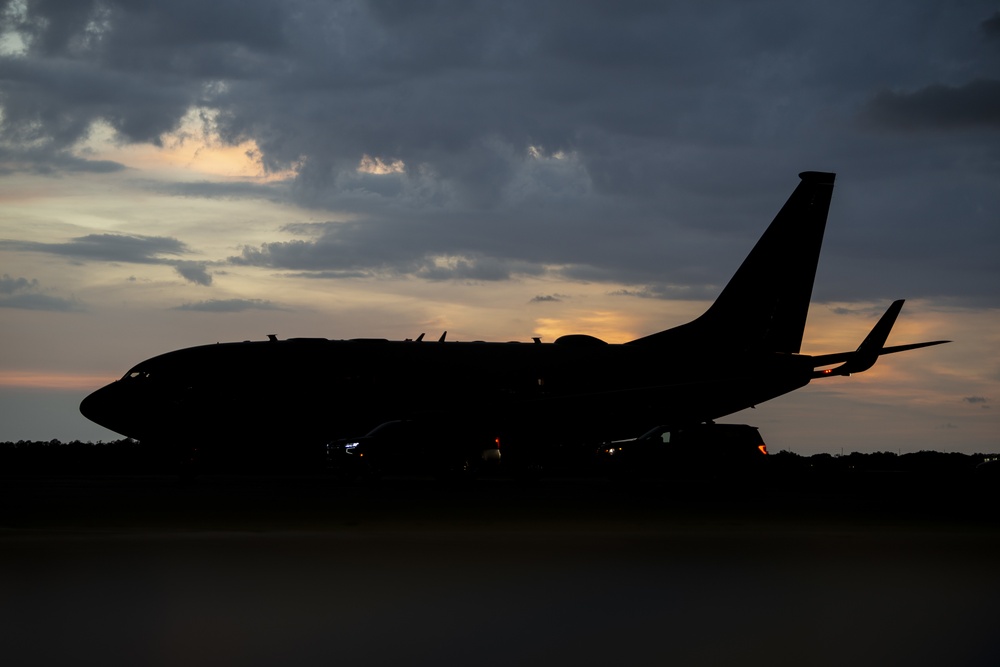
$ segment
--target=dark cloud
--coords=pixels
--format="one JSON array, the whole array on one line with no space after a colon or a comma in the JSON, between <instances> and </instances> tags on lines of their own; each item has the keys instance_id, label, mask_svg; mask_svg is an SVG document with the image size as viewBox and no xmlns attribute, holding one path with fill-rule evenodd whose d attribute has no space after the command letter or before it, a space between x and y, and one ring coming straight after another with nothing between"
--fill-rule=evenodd
<instances>
[{"instance_id":1,"label":"dark cloud","mask_svg":"<svg viewBox=\"0 0 1000 667\"><path fill-rule=\"evenodd\" d=\"M130 2L122 0L82 0L78 2L27 3L22 14L12 2L5 9L6 19L19 30L31 57L0 58L0 76L5 82L3 129L24 138L48 137L58 146L67 146L86 134L92 121L100 119L114 127L125 140L158 143L162 134L176 128L188 108L199 103L204 88L214 81L253 75L262 55L276 52L283 42L281 25L286 16L280 4L224 1L205 3L183 0L167 3Z\"/></svg>"},{"instance_id":2,"label":"dark cloud","mask_svg":"<svg viewBox=\"0 0 1000 667\"><path fill-rule=\"evenodd\" d=\"M36 278L29 280L23 277L13 278L7 274L3 274L0 278L0 294L12 294L37 289L39 284Z\"/></svg>"},{"instance_id":3,"label":"dark cloud","mask_svg":"<svg viewBox=\"0 0 1000 667\"><path fill-rule=\"evenodd\" d=\"M194 283L207 286L212 284L212 276L207 270L205 262L179 262L174 265L175 270L183 277L187 280Z\"/></svg>"},{"instance_id":4,"label":"dark cloud","mask_svg":"<svg viewBox=\"0 0 1000 667\"><path fill-rule=\"evenodd\" d=\"M28 4L20 28L28 45L27 58L6 58L0 67L7 82L4 123L7 135L27 140L46 139L63 148L84 136L95 119L110 123L126 141L159 142L192 106L218 110L221 136L235 143L251 137L261 146L263 163L273 169L300 163L300 197L320 197L331 181L351 171L363 154L401 159L407 166L428 165L460 196L488 204L510 177L502 145L522 152L529 143L555 152L587 146L587 168L611 176L623 155L606 154L614 136L661 142L711 132L711 117L735 106L752 113L757 109L742 87L747 67L795 45L795 30L783 31L772 25L782 9L748 12L720 21L715 10L667 9L653 5L612 8L593 3L515 2L430 3L415 11L391 2L288 2L277 3L161 3L99 2ZM719 90L732 90L731 100L700 100L694 91L707 79ZM635 187L636 181L598 179L604 187ZM629 155L638 176L650 154ZM712 29L715 40L698 39L697 31ZM801 12L792 9L784 20L802 20ZM797 83L807 71L790 72ZM711 105L709 116L698 103Z\"/></svg>"},{"instance_id":5,"label":"dark cloud","mask_svg":"<svg viewBox=\"0 0 1000 667\"><path fill-rule=\"evenodd\" d=\"M57 156L57 159L49 160L48 163L56 165L60 171L67 172L86 172L98 174L105 174L123 171L126 167L121 163L109 160L92 160L79 158L75 156L62 154Z\"/></svg>"},{"instance_id":6,"label":"dark cloud","mask_svg":"<svg viewBox=\"0 0 1000 667\"><path fill-rule=\"evenodd\" d=\"M724 284L806 168L841 172L824 264L843 266L816 284L823 299L969 295L996 304L1000 242L982 223L998 206L996 133L1000 93L996 75L997 9L986 1L953 7L937 3L720 2L707 4L483 1L419 3L355 0L259 2L84 1L6 4L6 19L22 36L26 53L0 57L1 162L31 162L37 171L66 172L75 156L81 169L116 169L116 164L89 163L72 151L97 122L107 123L123 142L159 143L193 110L201 111L205 129L233 146L252 139L265 170L295 169L290 181L268 185L195 183L144 186L184 196L257 198L295 203L347 221L245 247L228 262L319 278L411 276L427 280L487 281L556 272L566 278L627 284L629 295L703 298ZM169 264L173 253L133 250L136 260ZM965 131L921 134L919 142L884 127ZM889 190L907 206L904 211L880 209ZM211 276L177 265L180 274L197 283ZM869 121L867 133L855 121L860 115Z\"/></svg>"},{"instance_id":7,"label":"dark cloud","mask_svg":"<svg viewBox=\"0 0 1000 667\"><path fill-rule=\"evenodd\" d=\"M886 86L868 100L861 111L861 118L871 126L899 130L995 130L1000 127L1000 80L995 77L998 64L996 49L986 54L979 48L981 42L985 42L985 49L996 45L1000 36L1000 12L994 12L991 18L979 22L980 39L970 39L972 35L966 36L964 44L957 30L951 47L953 60L943 67L942 62L930 63L923 81L902 86Z\"/></svg>"},{"instance_id":8,"label":"dark cloud","mask_svg":"<svg viewBox=\"0 0 1000 667\"><path fill-rule=\"evenodd\" d=\"M284 270L325 272L331 275L343 273L360 273L406 275L428 270L430 260L425 256L426 245L415 241L421 232L427 233L427 228L421 230L418 225L408 229L403 225L380 219L370 219L361 222L296 224L288 225L284 230L310 236L315 238L265 243L258 247L243 246L240 255L228 257L228 261L236 265L266 267ZM401 235L394 239L389 237L396 231ZM409 245L404 239L414 240Z\"/></svg>"},{"instance_id":9,"label":"dark cloud","mask_svg":"<svg viewBox=\"0 0 1000 667\"><path fill-rule=\"evenodd\" d=\"M495 281L508 280L515 276L536 275L541 275L545 271L540 267L531 263L506 260L484 256L441 258L427 264L415 273L416 277L437 281L441 280L480 281Z\"/></svg>"},{"instance_id":10,"label":"dark cloud","mask_svg":"<svg viewBox=\"0 0 1000 667\"><path fill-rule=\"evenodd\" d=\"M183 260L172 258L190 252L186 244L174 238L138 235L110 234L91 234L72 239L68 242L54 243L0 240L0 249L46 253L82 261L98 261L163 265L172 266L186 281L207 286L212 284L212 277L206 262Z\"/></svg>"},{"instance_id":11,"label":"dark cloud","mask_svg":"<svg viewBox=\"0 0 1000 667\"><path fill-rule=\"evenodd\" d=\"M92 160L77 156L64 151L40 149L16 150L0 146L0 175L10 175L24 170L41 175L79 174L83 173L108 174L123 171L126 167L118 162L107 160Z\"/></svg>"},{"instance_id":12,"label":"dark cloud","mask_svg":"<svg viewBox=\"0 0 1000 667\"><path fill-rule=\"evenodd\" d=\"M165 194L184 197L193 197L211 199L259 199L278 202L287 202L290 198L289 188L286 183L271 183L215 182L205 181L197 182L167 183L152 181L142 181L141 185L148 190Z\"/></svg>"},{"instance_id":13,"label":"dark cloud","mask_svg":"<svg viewBox=\"0 0 1000 667\"><path fill-rule=\"evenodd\" d=\"M558 295L554 294L552 295L538 295L534 297L530 301L530 303L537 303L560 302L566 298L565 295Z\"/></svg>"},{"instance_id":14,"label":"dark cloud","mask_svg":"<svg viewBox=\"0 0 1000 667\"><path fill-rule=\"evenodd\" d=\"M84 310L83 304L73 299L66 299L44 294L33 293L29 294L20 294L9 297L0 298L0 308L9 308L25 310L67 312L75 312Z\"/></svg>"},{"instance_id":15,"label":"dark cloud","mask_svg":"<svg viewBox=\"0 0 1000 667\"><path fill-rule=\"evenodd\" d=\"M864 113L867 119L881 126L907 130L920 129L967 129L979 127L1000 128L1000 80L981 79L958 86L934 84L910 93L887 91L880 92L869 102Z\"/></svg>"},{"instance_id":16,"label":"dark cloud","mask_svg":"<svg viewBox=\"0 0 1000 667\"><path fill-rule=\"evenodd\" d=\"M53 59L41 60L18 58L2 58L0 62L0 76L5 82L3 127L8 136L25 142L49 139L57 146L66 146L85 136L95 120L104 120L127 141L159 144L161 135L176 128L187 109L194 100L180 93L179 88L137 73L116 72L95 67L85 61ZM70 102L71 106L61 106L64 101Z\"/></svg>"},{"instance_id":17,"label":"dark cloud","mask_svg":"<svg viewBox=\"0 0 1000 667\"><path fill-rule=\"evenodd\" d=\"M291 277L312 279L315 280L333 280L356 279L370 279L379 278L378 274L368 271L359 271L344 270L342 271L321 271L299 272L290 272L286 274Z\"/></svg>"},{"instance_id":18,"label":"dark cloud","mask_svg":"<svg viewBox=\"0 0 1000 667\"><path fill-rule=\"evenodd\" d=\"M474 254L429 256L421 253L425 250L416 246L412 252L393 246L380 249L343 242L335 237L326 236L318 241L306 240L266 243L259 247L244 246L240 255L228 257L228 261L233 265L254 266L310 273L296 273L308 277L337 279L363 277L390 277L411 276L432 281L456 280L461 281L494 281L507 280L516 275L541 275L545 268L531 262L511 260Z\"/></svg>"},{"instance_id":19,"label":"dark cloud","mask_svg":"<svg viewBox=\"0 0 1000 667\"><path fill-rule=\"evenodd\" d=\"M981 28L985 36L989 39L996 40L1000 40L1000 12L995 12L993 16L981 23Z\"/></svg>"},{"instance_id":20,"label":"dark cloud","mask_svg":"<svg viewBox=\"0 0 1000 667\"><path fill-rule=\"evenodd\" d=\"M990 401L986 397L976 396L971 396L967 397L963 397L963 401L972 404L984 404Z\"/></svg>"},{"instance_id":21,"label":"dark cloud","mask_svg":"<svg viewBox=\"0 0 1000 667\"><path fill-rule=\"evenodd\" d=\"M214 299L204 301L189 303L178 306L173 310L222 313L228 313L241 312L249 310L284 310L280 307L267 300L253 299L237 299L219 300Z\"/></svg>"},{"instance_id":22,"label":"dark cloud","mask_svg":"<svg viewBox=\"0 0 1000 667\"><path fill-rule=\"evenodd\" d=\"M21 277L12 277L4 273L0 278L0 308L7 308L27 310L66 312L83 311L83 305L75 299L66 299L43 293L40 283L37 279L28 279Z\"/></svg>"},{"instance_id":23,"label":"dark cloud","mask_svg":"<svg viewBox=\"0 0 1000 667\"><path fill-rule=\"evenodd\" d=\"M91 234L72 239L68 242L56 243L17 241L0 241L0 248L32 252L40 252L84 260L155 264L167 263L163 255L180 255L188 252L186 245L177 239L165 237L117 234Z\"/></svg>"}]
</instances>

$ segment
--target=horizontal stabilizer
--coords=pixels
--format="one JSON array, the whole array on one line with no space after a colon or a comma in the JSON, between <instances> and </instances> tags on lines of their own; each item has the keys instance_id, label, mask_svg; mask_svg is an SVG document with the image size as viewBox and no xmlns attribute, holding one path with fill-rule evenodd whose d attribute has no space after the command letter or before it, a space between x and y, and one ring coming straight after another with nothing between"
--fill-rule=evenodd
<instances>
[{"instance_id":1,"label":"horizontal stabilizer","mask_svg":"<svg viewBox=\"0 0 1000 667\"><path fill-rule=\"evenodd\" d=\"M926 342L888 347L881 350L880 355L888 354L916 349L953 342L949 340L940 340L936 341Z\"/></svg>"},{"instance_id":2,"label":"horizontal stabilizer","mask_svg":"<svg viewBox=\"0 0 1000 667\"><path fill-rule=\"evenodd\" d=\"M814 368L840 363L838 367L814 372L814 377L844 376L868 370L875 364L879 356L904 351L942 344L951 341L934 341L896 346L884 347L886 341L905 300L894 301L855 351L814 356L812 359Z\"/></svg>"}]
</instances>

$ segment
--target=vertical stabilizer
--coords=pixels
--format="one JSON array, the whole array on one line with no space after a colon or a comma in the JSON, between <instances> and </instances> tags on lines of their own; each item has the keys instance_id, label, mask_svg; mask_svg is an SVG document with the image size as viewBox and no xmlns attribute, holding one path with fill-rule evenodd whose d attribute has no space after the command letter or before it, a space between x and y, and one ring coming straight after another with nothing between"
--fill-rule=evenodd
<instances>
[{"instance_id":1,"label":"vertical stabilizer","mask_svg":"<svg viewBox=\"0 0 1000 667\"><path fill-rule=\"evenodd\" d=\"M635 340L631 344L695 344L706 347L723 347L735 351L753 351L799 353L835 178L835 173L811 172L800 173L800 183L711 307L701 317L685 325Z\"/></svg>"}]
</instances>

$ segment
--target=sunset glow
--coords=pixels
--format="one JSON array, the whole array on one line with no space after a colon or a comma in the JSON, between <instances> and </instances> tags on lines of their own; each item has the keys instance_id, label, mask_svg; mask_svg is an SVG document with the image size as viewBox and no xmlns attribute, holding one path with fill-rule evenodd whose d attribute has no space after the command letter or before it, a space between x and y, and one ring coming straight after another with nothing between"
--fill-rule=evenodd
<instances>
[{"instance_id":1,"label":"sunset glow","mask_svg":"<svg viewBox=\"0 0 1000 667\"><path fill-rule=\"evenodd\" d=\"M80 390L92 390L118 379L117 376L66 374L36 371L0 371L0 387L31 389Z\"/></svg>"}]
</instances>

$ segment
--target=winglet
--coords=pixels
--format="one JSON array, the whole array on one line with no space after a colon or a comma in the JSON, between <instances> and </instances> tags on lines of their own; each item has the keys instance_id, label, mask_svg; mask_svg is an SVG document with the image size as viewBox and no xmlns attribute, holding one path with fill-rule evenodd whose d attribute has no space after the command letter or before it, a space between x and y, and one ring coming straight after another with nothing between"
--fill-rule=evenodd
<instances>
[{"instance_id":1,"label":"winglet","mask_svg":"<svg viewBox=\"0 0 1000 667\"><path fill-rule=\"evenodd\" d=\"M859 346L852 357L848 359L842 367L844 374L862 372L871 368L877 360L901 309L905 301L901 299L893 302Z\"/></svg>"},{"instance_id":2,"label":"winglet","mask_svg":"<svg viewBox=\"0 0 1000 667\"><path fill-rule=\"evenodd\" d=\"M936 341L894 346L886 348L884 345L905 301L901 299L893 302L854 352L823 355L813 357L814 368L843 361L843 364L835 368L814 372L814 377L826 377L859 373L870 369L881 355L942 344L951 341Z\"/></svg>"}]
</instances>

